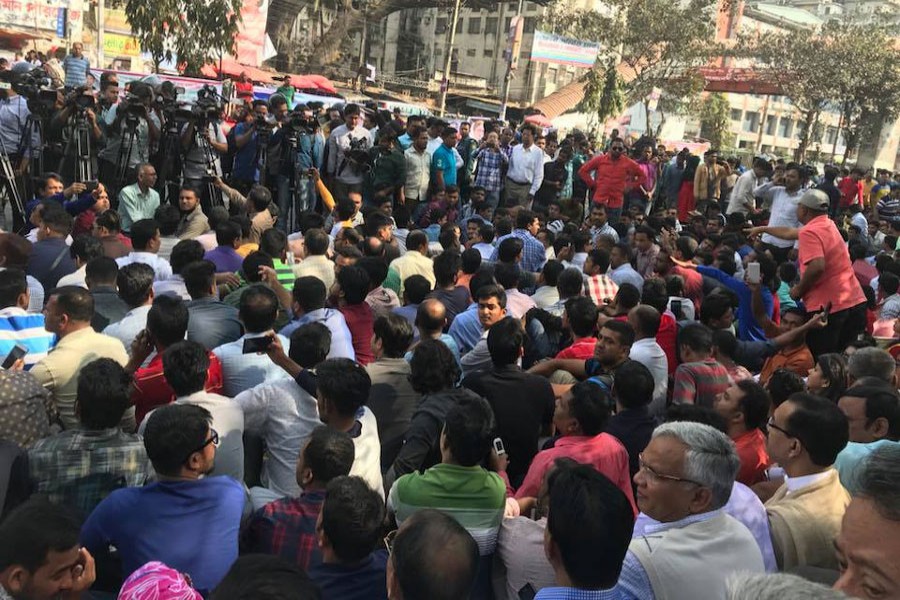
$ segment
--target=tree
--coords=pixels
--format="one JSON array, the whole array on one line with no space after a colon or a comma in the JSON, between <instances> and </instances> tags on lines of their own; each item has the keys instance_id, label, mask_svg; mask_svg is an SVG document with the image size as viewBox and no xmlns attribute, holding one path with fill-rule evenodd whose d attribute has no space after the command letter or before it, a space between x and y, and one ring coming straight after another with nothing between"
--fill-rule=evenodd
<instances>
[{"instance_id":1,"label":"tree","mask_svg":"<svg viewBox=\"0 0 900 600\"><path fill-rule=\"evenodd\" d=\"M795 154L795 160L803 161L814 132L818 130L821 113L836 96L835 83L849 67L834 45L828 42L827 32L832 26L826 25L827 30L801 29L797 31L768 32L756 37L742 39L737 53L754 60L754 67L761 76L779 87L802 115L799 144Z\"/></svg>"},{"instance_id":2,"label":"tree","mask_svg":"<svg viewBox=\"0 0 900 600\"><path fill-rule=\"evenodd\" d=\"M845 23L826 32L836 52L840 54L846 67L835 81L836 95L834 99L840 107L845 150L842 163L846 163L848 158L864 140L878 137L883 122L893 121L900 111L900 70L897 66L900 62L900 51L887 27L873 23Z\"/></svg>"},{"instance_id":3,"label":"tree","mask_svg":"<svg viewBox=\"0 0 900 600\"><path fill-rule=\"evenodd\" d=\"M700 109L701 136L709 140L713 148L722 149L733 145L734 137L730 130L730 104L723 93L710 93L702 102Z\"/></svg>"},{"instance_id":4,"label":"tree","mask_svg":"<svg viewBox=\"0 0 900 600\"><path fill-rule=\"evenodd\" d=\"M242 0L139 0L113 0L113 7L124 9L129 23L142 48L151 54L156 70L163 60L172 60L176 55L186 74L196 74L207 63L217 61L222 54L234 52L236 38L239 32L240 12L243 5Z\"/></svg>"},{"instance_id":5,"label":"tree","mask_svg":"<svg viewBox=\"0 0 900 600\"><path fill-rule=\"evenodd\" d=\"M705 83L698 69L719 53L714 38L718 0L688 0L676 3L665 0L610 0L606 2L607 12L579 9L570 1L553 3L541 26L558 34L576 38L600 41L601 51L593 70L587 77L585 106L595 106L602 122L621 110L602 96L609 90L620 90L625 105L643 101L649 129L650 96L660 91L658 112L680 112L694 105ZM731 10L728 3L723 10Z\"/></svg>"},{"instance_id":6,"label":"tree","mask_svg":"<svg viewBox=\"0 0 900 600\"><path fill-rule=\"evenodd\" d=\"M455 0L271 0L266 29L278 53L275 63L280 70L288 71L295 70L300 66L315 68L338 63L344 57L347 64L354 63L358 49L349 47L351 40L361 32L364 25L376 23L393 13L401 10L435 8L452 9ZM300 18L308 28L309 37L314 40L313 44L304 47L293 40L291 35L295 22ZM491 9L502 3L502 0L465 0L464 7L474 9ZM531 0L537 4L546 5L554 0Z\"/></svg>"}]
</instances>

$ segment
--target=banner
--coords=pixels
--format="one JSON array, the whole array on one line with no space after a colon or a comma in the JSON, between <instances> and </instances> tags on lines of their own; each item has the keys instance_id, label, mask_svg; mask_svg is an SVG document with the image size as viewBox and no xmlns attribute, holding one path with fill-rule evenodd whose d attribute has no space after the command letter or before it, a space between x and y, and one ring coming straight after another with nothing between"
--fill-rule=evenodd
<instances>
[{"instance_id":1,"label":"banner","mask_svg":"<svg viewBox=\"0 0 900 600\"><path fill-rule=\"evenodd\" d=\"M34 28L56 32L60 29L59 22L62 17L64 30L65 27L66 13L70 3L66 0L46 0L40 1L18 0L0 0L0 25ZM80 7L70 16L76 16L81 19Z\"/></svg>"},{"instance_id":2,"label":"banner","mask_svg":"<svg viewBox=\"0 0 900 600\"><path fill-rule=\"evenodd\" d=\"M234 58L241 64L255 67L259 67L263 61L270 57L266 42L267 42L266 26L269 0L244 0L241 12L242 21L239 25L239 31L236 37L236 54Z\"/></svg>"},{"instance_id":3,"label":"banner","mask_svg":"<svg viewBox=\"0 0 900 600\"><path fill-rule=\"evenodd\" d=\"M574 66L584 68L591 68L596 60L600 47L599 43L588 42L560 36L540 31L535 31L533 41L531 56L533 62L553 63Z\"/></svg>"},{"instance_id":4,"label":"banner","mask_svg":"<svg viewBox=\"0 0 900 600\"><path fill-rule=\"evenodd\" d=\"M126 56L132 57L136 57L140 56L141 50L137 38L131 36L114 33L105 33L103 40L104 54L107 59Z\"/></svg>"}]
</instances>

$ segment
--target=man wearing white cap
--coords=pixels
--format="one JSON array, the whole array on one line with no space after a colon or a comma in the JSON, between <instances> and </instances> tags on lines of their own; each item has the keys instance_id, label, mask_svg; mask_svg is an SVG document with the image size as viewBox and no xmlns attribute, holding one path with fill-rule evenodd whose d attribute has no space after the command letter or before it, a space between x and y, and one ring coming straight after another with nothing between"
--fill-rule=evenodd
<instances>
[{"instance_id":1,"label":"man wearing white cap","mask_svg":"<svg viewBox=\"0 0 900 600\"><path fill-rule=\"evenodd\" d=\"M840 352L866 328L865 296L859 283L853 273L847 247L836 226L827 216L830 205L829 196L820 190L807 190L799 200L797 206L797 217L802 226L798 229L783 227L756 227L751 230L751 234L768 233L779 238L799 240L799 261L801 280L790 289L791 298L802 299L807 312L818 312L830 306L825 328L810 331L806 342L815 357L828 352Z\"/></svg>"}]
</instances>

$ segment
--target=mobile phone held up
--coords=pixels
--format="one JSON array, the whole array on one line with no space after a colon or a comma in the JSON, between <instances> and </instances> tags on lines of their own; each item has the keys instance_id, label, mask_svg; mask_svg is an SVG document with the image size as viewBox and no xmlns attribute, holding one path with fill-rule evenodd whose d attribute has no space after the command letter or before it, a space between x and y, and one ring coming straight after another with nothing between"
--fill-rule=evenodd
<instances>
[{"instance_id":1,"label":"mobile phone held up","mask_svg":"<svg viewBox=\"0 0 900 600\"><path fill-rule=\"evenodd\" d=\"M244 354L250 354L264 352L267 350L272 343L274 338L267 335L266 336L251 338L246 338L243 343L242 352Z\"/></svg>"},{"instance_id":2,"label":"mobile phone held up","mask_svg":"<svg viewBox=\"0 0 900 600\"><path fill-rule=\"evenodd\" d=\"M506 454L505 447L501 438L499 437L495 437L492 443L494 449L498 456Z\"/></svg>"},{"instance_id":3,"label":"mobile phone held up","mask_svg":"<svg viewBox=\"0 0 900 600\"><path fill-rule=\"evenodd\" d=\"M9 353L2 364L2 369L11 369L16 362L24 357L28 352L26 347L16 344Z\"/></svg>"},{"instance_id":4,"label":"mobile phone held up","mask_svg":"<svg viewBox=\"0 0 900 600\"><path fill-rule=\"evenodd\" d=\"M761 280L760 266L760 262L749 262L747 265L747 282L754 284L759 284Z\"/></svg>"}]
</instances>

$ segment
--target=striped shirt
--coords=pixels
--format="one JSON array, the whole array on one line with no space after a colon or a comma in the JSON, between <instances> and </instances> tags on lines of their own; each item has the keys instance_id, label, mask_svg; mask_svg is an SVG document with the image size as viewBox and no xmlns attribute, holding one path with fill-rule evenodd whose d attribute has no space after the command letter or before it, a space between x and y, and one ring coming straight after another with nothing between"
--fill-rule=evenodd
<instances>
[{"instance_id":1,"label":"striped shirt","mask_svg":"<svg viewBox=\"0 0 900 600\"><path fill-rule=\"evenodd\" d=\"M466 529L477 543L482 557L494 553L506 503L506 486L501 477L478 466L470 467L441 463L427 469L424 473L414 472L401 476L392 486L388 501L389 508L395 513L398 526L418 510L426 508L437 509L451 516Z\"/></svg>"},{"instance_id":2,"label":"striped shirt","mask_svg":"<svg viewBox=\"0 0 900 600\"><path fill-rule=\"evenodd\" d=\"M43 314L31 314L18 307L8 307L0 311L0 363L4 360L16 345L21 345L28 351L24 358L26 368L30 368L34 364L43 359L56 343L55 336L44 328L45 320Z\"/></svg>"}]
</instances>

